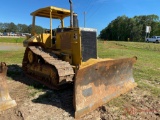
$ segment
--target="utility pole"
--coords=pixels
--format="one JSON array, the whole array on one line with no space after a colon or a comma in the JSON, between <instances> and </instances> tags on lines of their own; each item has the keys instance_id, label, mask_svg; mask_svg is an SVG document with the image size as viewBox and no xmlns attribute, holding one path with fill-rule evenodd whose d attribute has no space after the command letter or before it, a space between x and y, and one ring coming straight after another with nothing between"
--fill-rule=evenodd
<instances>
[{"instance_id":1,"label":"utility pole","mask_svg":"<svg viewBox=\"0 0 160 120\"><path fill-rule=\"evenodd\" d=\"M86 12L84 12L84 29L86 26Z\"/></svg>"}]
</instances>

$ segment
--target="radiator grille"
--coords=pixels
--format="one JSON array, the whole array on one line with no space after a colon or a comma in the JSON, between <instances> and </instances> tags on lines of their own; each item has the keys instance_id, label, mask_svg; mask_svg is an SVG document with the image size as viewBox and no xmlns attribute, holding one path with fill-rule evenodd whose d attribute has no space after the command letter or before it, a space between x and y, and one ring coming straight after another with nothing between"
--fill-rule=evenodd
<instances>
[{"instance_id":1,"label":"radiator grille","mask_svg":"<svg viewBox=\"0 0 160 120\"><path fill-rule=\"evenodd\" d=\"M85 30L84 29L82 30L81 31L81 35L82 49L82 60L83 62L86 61L91 58L97 58L97 46L96 31L94 30L87 30L89 29Z\"/></svg>"}]
</instances>

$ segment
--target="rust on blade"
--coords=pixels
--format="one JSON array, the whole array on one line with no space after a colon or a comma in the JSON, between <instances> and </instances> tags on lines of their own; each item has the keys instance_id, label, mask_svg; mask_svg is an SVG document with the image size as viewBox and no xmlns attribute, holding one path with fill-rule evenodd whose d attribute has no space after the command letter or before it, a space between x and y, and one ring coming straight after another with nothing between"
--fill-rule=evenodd
<instances>
[{"instance_id":1,"label":"rust on blade","mask_svg":"<svg viewBox=\"0 0 160 120\"><path fill-rule=\"evenodd\" d=\"M93 62L93 64L88 66L82 67L81 67L77 73L75 80L75 91L74 98L75 114L75 118L79 118L89 112L104 104L110 100L132 89L137 85L134 81L132 70L133 65L136 61L137 59L138 58L134 57L132 58L128 58L113 60L110 59L106 60L100 60L96 62Z\"/></svg>"}]
</instances>

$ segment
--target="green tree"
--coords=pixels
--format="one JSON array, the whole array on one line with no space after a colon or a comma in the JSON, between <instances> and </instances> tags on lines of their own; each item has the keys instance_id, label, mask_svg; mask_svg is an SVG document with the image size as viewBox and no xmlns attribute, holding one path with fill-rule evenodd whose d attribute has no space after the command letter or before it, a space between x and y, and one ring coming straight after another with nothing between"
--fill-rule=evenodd
<instances>
[{"instance_id":1,"label":"green tree","mask_svg":"<svg viewBox=\"0 0 160 120\"><path fill-rule=\"evenodd\" d=\"M41 26L37 26L36 24L35 29L35 30L37 34L42 33L43 33L43 28Z\"/></svg>"},{"instance_id":2,"label":"green tree","mask_svg":"<svg viewBox=\"0 0 160 120\"><path fill-rule=\"evenodd\" d=\"M37 34L42 33L44 29L40 26L35 25L35 31ZM29 25L28 28L28 32L31 33L32 31L32 25Z\"/></svg>"},{"instance_id":3,"label":"green tree","mask_svg":"<svg viewBox=\"0 0 160 120\"><path fill-rule=\"evenodd\" d=\"M28 28L29 27L25 24L18 24L17 27L17 31L20 33L29 33Z\"/></svg>"},{"instance_id":4,"label":"green tree","mask_svg":"<svg viewBox=\"0 0 160 120\"><path fill-rule=\"evenodd\" d=\"M9 23L1 23L0 21L0 32L13 32L17 33L15 32L22 33L31 33L32 25L29 25L29 26L25 24L19 24L15 25L13 22ZM44 29L43 27L39 26L36 25L35 28L37 34L42 33Z\"/></svg>"},{"instance_id":5,"label":"green tree","mask_svg":"<svg viewBox=\"0 0 160 120\"><path fill-rule=\"evenodd\" d=\"M8 24L8 31L11 32L17 32L17 26L12 22Z\"/></svg>"},{"instance_id":6,"label":"green tree","mask_svg":"<svg viewBox=\"0 0 160 120\"><path fill-rule=\"evenodd\" d=\"M109 25L102 30L100 31L99 38L102 39L117 40L122 41L120 40L127 41L129 37L131 41L144 41L145 39L146 34L145 32L146 26L151 26L152 30L150 34L151 36L154 35L160 35L160 26L159 17L156 15L147 15L135 16L132 18L128 18L127 16L123 15L124 16L119 16L114 20L109 23Z\"/></svg>"}]
</instances>

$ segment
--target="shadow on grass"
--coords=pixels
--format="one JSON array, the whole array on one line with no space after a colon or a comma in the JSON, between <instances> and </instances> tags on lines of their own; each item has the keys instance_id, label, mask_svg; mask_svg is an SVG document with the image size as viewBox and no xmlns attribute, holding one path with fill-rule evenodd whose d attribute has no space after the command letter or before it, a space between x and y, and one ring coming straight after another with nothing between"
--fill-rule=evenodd
<instances>
[{"instance_id":1,"label":"shadow on grass","mask_svg":"<svg viewBox=\"0 0 160 120\"><path fill-rule=\"evenodd\" d=\"M12 78L12 80L18 81L22 83L28 85L26 86L31 86L35 88L33 89L40 90L44 93L40 95L39 94L38 98L33 99L32 102L37 103L52 105L62 109L69 113L69 117L70 116L74 117L73 98L73 85L70 85L68 88L60 90L54 90L50 89L34 80L28 77L23 73L22 68L21 66L17 65L8 65L8 69L7 74L8 77Z\"/></svg>"}]
</instances>

